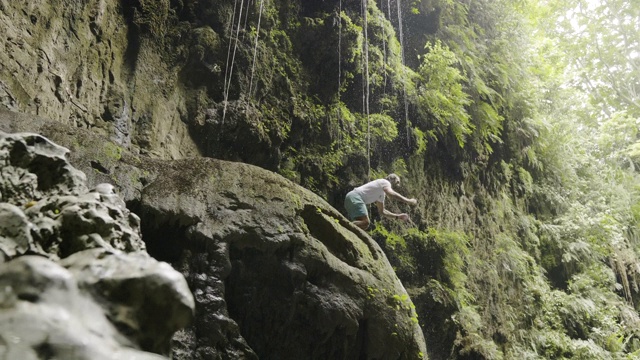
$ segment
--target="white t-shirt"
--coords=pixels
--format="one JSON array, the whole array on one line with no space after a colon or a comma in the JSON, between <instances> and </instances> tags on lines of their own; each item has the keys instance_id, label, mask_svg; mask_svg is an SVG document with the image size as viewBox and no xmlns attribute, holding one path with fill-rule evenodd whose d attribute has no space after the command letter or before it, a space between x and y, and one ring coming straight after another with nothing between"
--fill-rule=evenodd
<instances>
[{"instance_id":1,"label":"white t-shirt","mask_svg":"<svg viewBox=\"0 0 640 360\"><path fill-rule=\"evenodd\" d=\"M358 193L366 204L370 204L377 201L383 203L385 199L385 193L383 188L387 187L391 187L391 183L385 179L378 179L367 183L361 186L354 189L354 191Z\"/></svg>"}]
</instances>

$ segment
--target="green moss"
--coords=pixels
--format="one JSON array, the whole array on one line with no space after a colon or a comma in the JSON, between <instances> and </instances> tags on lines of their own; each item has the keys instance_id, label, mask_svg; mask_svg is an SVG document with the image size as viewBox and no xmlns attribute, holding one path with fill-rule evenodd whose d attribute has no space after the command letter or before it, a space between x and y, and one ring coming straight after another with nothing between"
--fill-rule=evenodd
<instances>
[{"instance_id":1,"label":"green moss","mask_svg":"<svg viewBox=\"0 0 640 360\"><path fill-rule=\"evenodd\" d=\"M122 157L122 155L123 149L120 147L110 142L105 142L103 146L103 152L109 160L115 161L119 161Z\"/></svg>"},{"instance_id":2,"label":"green moss","mask_svg":"<svg viewBox=\"0 0 640 360\"><path fill-rule=\"evenodd\" d=\"M137 25L155 35L160 37L166 34L167 30L167 20L169 16L169 0L138 0L138 4L133 10L133 20Z\"/></svg>"}]
</instances>

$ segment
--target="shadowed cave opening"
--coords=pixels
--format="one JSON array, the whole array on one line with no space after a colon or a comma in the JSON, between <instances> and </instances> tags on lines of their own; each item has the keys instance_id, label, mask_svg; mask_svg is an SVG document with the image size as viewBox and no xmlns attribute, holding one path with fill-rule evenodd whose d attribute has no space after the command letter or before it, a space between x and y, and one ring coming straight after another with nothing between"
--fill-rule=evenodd
<instances>
[{"instance_id":1,"label":"shadowed cave opening","mask_svg":"<svg viewBox=\"0 0 640 360\"><path fill-rule=\"evenodd\" d=\"M128 209L140 217L141 225L140 224L142 238L147 248L149 255L159 261L163 261L172 264L176 263L181 257L187 237L186 232L189 224L180 224L177 218L169 218L152 213L142 208L139 202L135 201L131 201L126 204Z\"/></svg>"}]
</instances>

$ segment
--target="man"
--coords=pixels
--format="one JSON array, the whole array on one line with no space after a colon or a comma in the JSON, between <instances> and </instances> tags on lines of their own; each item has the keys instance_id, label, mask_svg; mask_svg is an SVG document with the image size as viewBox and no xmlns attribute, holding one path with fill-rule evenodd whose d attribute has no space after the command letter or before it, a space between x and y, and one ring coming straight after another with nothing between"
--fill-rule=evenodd
<instances>
[{"instance_id":1,"label":"man","mask_svg":"<svg viewBox=\"0 0 640 360\"><path fill-rule=\"evenodd\" d=\"M346 196L344 204L349 217L356 225L365 230L369 227L370 221L367 210L367 205L375 202L378 209L379 213L387 217L399 219L405 221L409 221L409 216L405 213L398 214L392 213L384 207L385 195L398 199L408 204L416 205L418 201L414 198L409 199L394 191L392 185L396 187L400 186L400 179L398 175L394 174L390 174L384 179L380 179L374 180L352 190Z\"/></svg>"}]
</instances>

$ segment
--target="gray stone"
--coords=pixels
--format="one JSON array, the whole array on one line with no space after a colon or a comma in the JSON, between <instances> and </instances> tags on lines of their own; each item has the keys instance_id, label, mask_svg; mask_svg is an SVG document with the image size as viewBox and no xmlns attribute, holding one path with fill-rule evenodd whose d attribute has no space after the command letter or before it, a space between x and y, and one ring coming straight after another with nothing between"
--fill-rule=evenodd
<instances>
[{"instance_id":1,"label":"gray stone","mask_svg":"<svg viewBox=\"0 0 640 360\"><path fill-rule=\"evenodd\" d=\"M31 256L23 256L0 265L0 358L28 360L35 359L98 360L156 360L164 357L135 349L135 345L119 332L103 313L97 304L79 290L72 274L59 265L43 257Z\"/></svg>"},{"instance_id":2,"label":"gray stone","mask_svg":"<svg viewBox=\"0 0 640 360\"><path fill-rule=\"evenodd\" d=\"M93 249L73 254L60 263L74 274L81 288L91 291L108 303L108 318L144 348L159 353L169 354L170 339L176 331L190 324L193 316L194 299L184 278L167 263L156 261L145 252L123 254L119 252L109 252L103 249Z\"/></svg>"},{"instance_id":3,"label":"gray stone","mask_svg":"<svg viewBox=\"0 0 640 360\"><path fill-rule=\"evenodd\" d=\"M84 174L72 166L67 159L68 150L39 135L30 133L8 134L0 132L0 172L4 175L0 181L0 317L0 357L8 359L33 359L50 358L73 359L158 359L170 354L170 340L175 331L188 325L193 316L194 300L183 276L166 263L159 262L148 255L140 235L140 219L128 209L111 184L101 183L88 190Z\"/></svg>"},{"instance_id":4,"label":"gray stone","mask_svg":"<svg viewBox=\"0 0 640 360\"><path fill-rule=\"evenodd\" d=\"M102 248L130 252L144 250L145 246L140 237L138 217L120 204L122 200L116 201L109 196L92 191L80 196L53 196L42 200L25 210L27 215L35 227L33 233L47 254L63 258L79 251L91 248Z\"/></svg>"},{"instance_id":5,"label":"gray stone","mask_svg":"<svg viewBox=\"0 0 640 360\"><path fill-rule=\"evenodd\" d=\"M0 131L0 171L2 178L0 185L0 200L20 206L25 206L33 201L37 201L48 196L64 194L78 194L86 191L86 178L83 173L72 167L66 159L67 149L53 143L45 137L36 134L28 133L8 134Z\"/></svg>"},{"instance_id":6,"label":"gray stone","mask_svg":"<svg viewBox=\"0 0 640 360\"><path fill-rule=\"evenodd\" d=\"M25 215L20 208L8 203L0 203L0 249L7 257L14 257L19 254L23 254L27 252L33 243L31 235L31 230L32 226Z\"/></svg>"}]
</instances>

